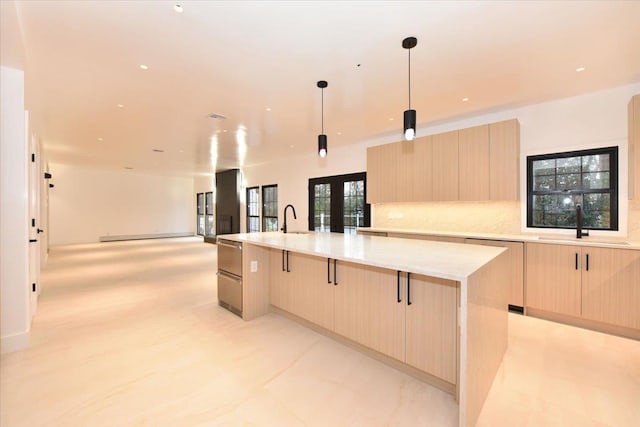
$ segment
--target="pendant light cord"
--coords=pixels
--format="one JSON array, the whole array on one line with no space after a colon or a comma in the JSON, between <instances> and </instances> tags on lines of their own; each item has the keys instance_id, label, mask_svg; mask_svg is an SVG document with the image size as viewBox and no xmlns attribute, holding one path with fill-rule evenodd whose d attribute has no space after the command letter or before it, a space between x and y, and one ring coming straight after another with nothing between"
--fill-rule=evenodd
<instances>
[{"instance_id":1,"label":"pendant light cord","mask_svg":"<svg viewBox=\"0 0 640 427\"><path fill-rule=\"evenodd\" d=\"M409 66L408 71L408 83L409 101L409 111L411 108L411 49L408 49L409 58L408 63Z\"/></svg>"},{"instance_id":2,"label":"pendant light cord","mask_svg":"<svg viewBox=\"0 0 640 427\"><path fill-rule=\"evenodd\" d=\"M324 88L322 88L321 91L321 122L322 134L324 134L324 115L323 110L324 112L323 103L323 98Z\"/></svg>"}]
</instances>

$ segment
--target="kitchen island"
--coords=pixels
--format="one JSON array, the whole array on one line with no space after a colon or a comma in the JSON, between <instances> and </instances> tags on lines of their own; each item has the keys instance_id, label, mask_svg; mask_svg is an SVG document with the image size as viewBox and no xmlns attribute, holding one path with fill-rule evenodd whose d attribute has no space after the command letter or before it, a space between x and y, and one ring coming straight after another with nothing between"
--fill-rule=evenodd
<instances>
[{"instance_id":1,"label":"kitchen island","mask_svg":"<svg viewBox=\"0 0 640 427\"><path fill-rule=\"evenodd\" d=\"M224 239L243 242L243 319L248 320L274 310L348 344L374 357L451 393L459 402L459 425L472 426L476 421L507 346L507 302L509 295L509 285L507 277L508 261L505 248L428 241L323 233L275 233L225 234Z\"/></svg>"}]
</instances>

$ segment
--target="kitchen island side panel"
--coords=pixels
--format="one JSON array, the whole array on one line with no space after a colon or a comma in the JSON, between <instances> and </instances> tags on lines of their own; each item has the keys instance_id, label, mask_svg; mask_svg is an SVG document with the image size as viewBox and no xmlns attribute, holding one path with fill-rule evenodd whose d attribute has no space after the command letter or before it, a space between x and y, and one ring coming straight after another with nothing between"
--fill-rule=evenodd
<instances>
[{"instance_id":1,"label":"kitchen island side panel","mask_svg":"<svg viewBox=\"0 0 640 427\"><path fill-rule=\"evenodd\" d=\"M501 363L508 344L508 313L506 309L510 293L509 275L504 273L509 270L509 257L507 252L503 252L468 278L461 288L460 387L460 426L465 427L475 425Z\"/></svg>"}]
</instances>

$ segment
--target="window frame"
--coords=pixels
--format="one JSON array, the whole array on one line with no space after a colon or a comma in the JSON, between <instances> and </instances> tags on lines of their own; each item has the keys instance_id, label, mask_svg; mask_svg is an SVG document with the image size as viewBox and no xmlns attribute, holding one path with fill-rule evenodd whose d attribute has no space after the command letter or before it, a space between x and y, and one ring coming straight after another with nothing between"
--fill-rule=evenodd
<instances>
[{"instance_id":1,"label":"window frame","mask_svg":"<svg viewBox=\"0 0 640 427\"><path fill-rule=\"evenodd\" d=\"M308 209L309 214L308 221L308 231L315 231L315 197L314 186L320 184L330 184L331 192L330 200L331 202L330 213L331 217L330 232L344 233L344 182L357 181L363 180L364 184L364 217L362 227L369 227L371 219L370 204L366 202L367 198L367 185L366 172L359 172L347 174L322 177L310 178L308 182Z\"/></svg>"},{"instance_id":2,"label":"window frame","mask_svg":"<svg viewBox=\"0 0 640 427\"><path fill-rule=\"evenodd\" d=\"M527 185L527 204L526 208L527 224L527 228L532 228L566 230L573 230L577 227L565 227L553 226L533 225L533 195L569 194L573 195L596 194L609 194L611 202L610 219L610 228L594 228L586 226L582 228L586 230L609 231L619 231L619 208L618 204L619 196L618 176L619 166L618 162L619 158L619 146L607 147L537 155L531 156L527 156L526 161ZM575 157L594 156L592 155L607 154L610 156L609 161L609 174L610 184L608 189L591 189L568 190L533 191L533 162L543 160L551 160Z\"/></svg>"},{"instance_id":3,"label":"window frame","mask_svg":"<svg viewBox=\"0 0 640 427\"><path fill-rule=\"evenodd\" d=\"M204 223L202 229L202 234L200 231L200 219L202 218L203 222L205 221L205 192L197 192L196 195L196 235L205 236L206 223Z\"/></svg>"},{"instance_id":4,"label":"window frame","mask_svg":"<svg viewBox=\"0 0 640 427\"><path fill-rule=\"evenodd\" d=\"M256 232L261 232L260 207L260 186L253 186L251 187L247 187L246 190L246 233ZM258 196L257 205L258 215L250 215L250 191L255 190ZM258 222L258 230L254 231L250 230L250 218L257 218Z\"/></svg>"},{"instance_id":5,"label":"window frame","mask_svg":"<svg viewBox=\"0 0 640 427\"><path fill-rule=\"evenodd\" d=\"M278 184L272 184L270 185L263 185L261 188L261 199L262 197L261 204L262 208L261 213L262 220L261 223L262 227L262 231L278 231L278 201L277 192ZM270 188L276 188L276 197L275 201L276 205L276 216L271 216L265 215L265 203L274 201L266 201L265 194L265 190ZM266 221L268 219L275 219L275 230L267 230Z\"/></svg>"}]
</instances>

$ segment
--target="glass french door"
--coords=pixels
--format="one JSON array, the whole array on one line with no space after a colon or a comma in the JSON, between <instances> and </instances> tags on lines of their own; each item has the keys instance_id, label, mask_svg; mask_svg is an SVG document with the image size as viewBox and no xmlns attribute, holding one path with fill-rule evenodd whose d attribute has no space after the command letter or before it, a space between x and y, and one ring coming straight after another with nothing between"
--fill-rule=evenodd
<instances>
[{"instance_id":1,"label":"glass french door","mask_svg":"<svg viewBox=\"0 0 640 427\"><path fill-rule=\"evenodd\" d=\"M365 227L370 225L370 207L366 202L366 173L351 174L309 179L309 230L323 232L337 232L349 234L355 234L358 227Z\"/></svg>"},{"instance_id":2,"label":"glass french door","mask_svg":"<svg viewBox=\"0 0 640 427\"><path fill-rule=\"evenodd\" d=\"M203 236L205 235L205 217L204 219L205 212L204 193L197 193L197 234Z\"/></svg>"},{"instance_id":3,"label":"glass french door","mask_svg":"<svg viewBox=\"0 0 640 427\"><path fill-rule=\"evenodd\" d=\"M206 192L205 195L205 236L214 236L215 234L214 226L213 201L213 192Z\"/></svg>"}]
</instances>

